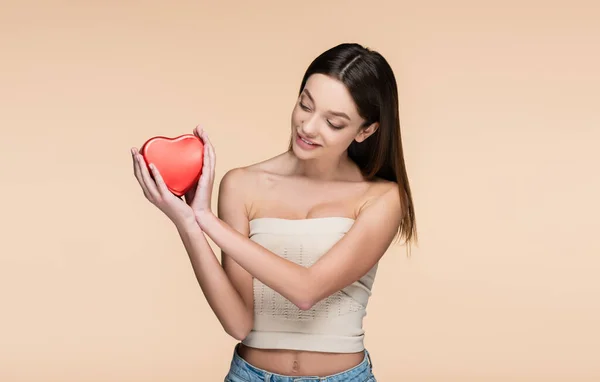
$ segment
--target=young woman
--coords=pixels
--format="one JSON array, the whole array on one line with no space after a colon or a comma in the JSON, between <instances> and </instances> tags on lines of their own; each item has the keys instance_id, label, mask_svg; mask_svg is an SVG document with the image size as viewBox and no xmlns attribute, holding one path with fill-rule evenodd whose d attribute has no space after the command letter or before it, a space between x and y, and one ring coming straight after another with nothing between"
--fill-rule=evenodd
<instances>
[{"instance_id":1,"label":"young woman","mask_svg":"<svg viewBox=\"0 0 600 382\"><path fill-rule=\"evenodd\" d=\"M215 152L206 132L197 127L193 132L205 142L203 172L196 188L185 196L185 202L168 191L160 174L152 164L147 165L136 149L132 149L135 175L146 197L173 221L188 253L197 279L209 304L227 333L238 340L225 381L266 381L289 382L311 377L321 381L375 381L370 356L364 345L363 319L379 261L395 238L404 238L408 244L416 239L415 216L403 155L399 122L397 86L392 69L379 53L356 44L342 44L325 51L310 64L301 83L299 96L291 114L291 140L287 151L261 162L227 171L220 183L217 215L210 209L215 169ZM206 234L221 248L222 264L218 260L207 241Z\"/></svg>"}]
</instances>

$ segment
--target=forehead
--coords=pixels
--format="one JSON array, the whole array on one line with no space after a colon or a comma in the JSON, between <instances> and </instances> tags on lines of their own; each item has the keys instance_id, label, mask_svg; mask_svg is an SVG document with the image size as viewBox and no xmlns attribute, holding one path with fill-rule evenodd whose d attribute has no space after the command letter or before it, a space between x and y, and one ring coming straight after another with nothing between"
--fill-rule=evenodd
<instances>
[{"instance_id":1,"label":"forehead","mask_svg":"<svg viewBox=\"0 0 600 382\"><path fill-rule=\"evenodd\" d=\"M322 74L313 74L308 79L305 85L305 90L307 90L313 98L317 108L326 111L344 112L354 119L358 116L355 104L350 94L343 83L338 80Z\"/></svg>"}]
</instances>

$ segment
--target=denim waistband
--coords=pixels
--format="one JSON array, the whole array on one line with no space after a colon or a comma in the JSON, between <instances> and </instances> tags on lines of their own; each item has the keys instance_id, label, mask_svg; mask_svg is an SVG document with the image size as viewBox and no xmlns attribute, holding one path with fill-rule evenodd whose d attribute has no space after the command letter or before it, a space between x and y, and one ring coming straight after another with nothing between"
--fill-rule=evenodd
<instances>
[{"instance_id":1,"label":"denim waistband","mask_svg":"<svg viewBox=\"0 0 600 382\"><path fill-rule=\"evenodd\" d=\"M364 381L372 376L372 362L369 353L365 348L364 352L365 356L361 363L347 370L327 376L320 377L316 376L291 376L272 373L252 365L243 359L238 353L239 344L237 344L234 350L229 372L225 380L227 382L296 382L312 382L316 381L325 382Z\"/></svg>"}]
</instances>

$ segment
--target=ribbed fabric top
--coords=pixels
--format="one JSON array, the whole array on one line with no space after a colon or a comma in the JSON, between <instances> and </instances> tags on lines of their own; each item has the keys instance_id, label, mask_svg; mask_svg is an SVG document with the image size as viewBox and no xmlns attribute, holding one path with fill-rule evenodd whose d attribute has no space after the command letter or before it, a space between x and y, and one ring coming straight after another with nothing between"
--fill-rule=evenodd
<instances>
[{"instance_id":1,"label":"ribbed fabric top","mask_svg":"<svg viewBox=\"0 0 600 382\"><path fill-rule=\"evenodd\" d=\"M287 299L258 280L253 279L254 307L254 328L242 343L251 347L274 349L288 349L327 352L358 352L364 350L364 332L362 324L377 269L377 264L361 279L317 303L310 310L301 310ZM325 217L304 219L258 218L250 221L250 239L278 255L305 267L311 266L348 232L354 223L353 219L342 217Z\"/></svg>"}]
</instances>

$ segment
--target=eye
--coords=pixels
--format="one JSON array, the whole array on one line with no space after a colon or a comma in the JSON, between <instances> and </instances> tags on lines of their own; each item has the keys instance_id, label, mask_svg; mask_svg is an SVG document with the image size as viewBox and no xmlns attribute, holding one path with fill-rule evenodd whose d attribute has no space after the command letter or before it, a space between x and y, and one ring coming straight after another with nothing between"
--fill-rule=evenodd
<instances>
[{"instance_id":1,"label":"eye","mask_svg":"<svg viewBox=\"0 0 600 382\"><path fill-rule=\"evenodd\" d=\"M328 119L327 122L327 123L333 128L338 130L344 128L344 126L340 126L332 124Z\"/></svg>"},{"instance_id":2,"label":"eye","mask_svg":"<svg viewBox=\"0 0 600 382\"><path fill-rule=\"evenodd\" d=\"M306 111L310 111L310 110L306 105L301 102L303 101L300 101L299 104L302 109Z\"/></svg>"}]
</instances>

